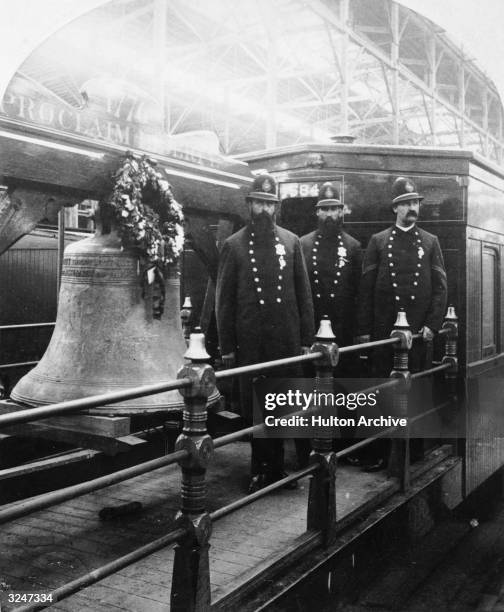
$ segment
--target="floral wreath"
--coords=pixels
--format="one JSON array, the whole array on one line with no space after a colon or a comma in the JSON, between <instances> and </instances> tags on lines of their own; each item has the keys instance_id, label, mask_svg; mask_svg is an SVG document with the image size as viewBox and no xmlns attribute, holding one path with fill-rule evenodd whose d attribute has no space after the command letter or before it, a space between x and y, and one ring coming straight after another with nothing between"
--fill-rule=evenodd
<instances>
[{"instance_id":1,"label":"floral wreath","mask_svg":"<svg viewBox=\"0 0 504 612\"><path fill-rule=\"evenodd\" d=\"M114 185L111 197L108 202L114 211L123 247L134 247L139 253L143 271L143 297L148 293L150 284L153 295L153 316L160 319L163 309L165 295L163 274L169 263L175 263L182 252L184 239L182 208L173 196L170 184L158 169L155 161L145 156L138 157L127 151L124 161L114 175Z\"/></svg>"}]
</instances>

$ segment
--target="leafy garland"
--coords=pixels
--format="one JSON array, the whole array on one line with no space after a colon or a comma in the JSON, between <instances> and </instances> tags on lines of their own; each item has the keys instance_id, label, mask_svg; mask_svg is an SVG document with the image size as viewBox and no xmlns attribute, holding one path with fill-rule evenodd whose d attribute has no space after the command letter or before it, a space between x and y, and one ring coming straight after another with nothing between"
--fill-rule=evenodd
<instances>
[{"instance_id":1,"label":"leafy garland","mask_svg":"<svg viewBox=\"0 0 504 612\"><path fill-rule=\"evenodd\" d=\"M153 285L154 294L159 294L153 307L155 318L160 318L163 311L164 297L164 289L163 274L168 264L176 262L182 251L184 240L182 208L173 197L170 184L156 167L156 162L145 156L139 157L127 152L124 160L114 176L114 186L109 202L114 212L123 246L135 248L139 253L143 269L144 296L148 291L148 286Z\"/></svg>"},{"instance_id":2,"label":"leafy garland","mask_svg":"<svg viewBox=\"0 0 504 612\"><path fill-rule=\"evenodd\" d=\"M184 237L182 224L183 216L181 207L173 197L170 184L156 168L156 162L144 156L139 158L128 152L124 161L114 176L115 182L110 202L115 211L124 247L136 247L151 265L160 266L177 261L182 250Z\"/></svg>"}]
</instances>

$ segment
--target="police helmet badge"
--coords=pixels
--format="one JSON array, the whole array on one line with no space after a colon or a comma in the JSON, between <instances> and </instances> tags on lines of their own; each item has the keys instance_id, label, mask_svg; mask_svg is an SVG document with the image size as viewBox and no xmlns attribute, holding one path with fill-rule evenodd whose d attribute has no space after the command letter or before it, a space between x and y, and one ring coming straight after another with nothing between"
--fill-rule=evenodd
<instances>
[{"instance_id":1,"label":"police helmet badge","mask_svg":"<svg viewBox=\"0 0 504 612\"><path fill-rule=\"evenodd\" d=\"M276 180L269 174L264 173L255 177L253 181L251 190L246 197L247 201L254 200L272 202L277 203L278 199L276 195Z\"/></svg>"},{"instance_id":2,"label":"police helmet badge","mask_svg":"<svg viewBox=\"0 0 504 612\"><path fill-rule=\"evenodd\" d=\"M317 202L316 207L327 206L334 206L341 205L340 194L338 188L330 182L325 182L321 187L319 193L319 197Z\"/></svg>"},{"instance_id":3,"label":"police helmet badge","mask_svg":"<svg viewBox=\"0 0 504 612\"><path fill-rule=\"evenodd\" d=\"M414 182L409 178L400 176L396 178L392 186L392 202L393 206L411 200L423 200L423 196L419 195Z\"/></svg>"},{"instance_id":4,"label":"police helmet badge","mask_svg":"<svg viewBox=\"0 0 504 612\"><path fill-rule=\"evenodd\" d=\"M270 193L272 190L272 185L270 180L268 179L270 178L265 178L262 184L262 191L264 191L266 193Z\"/></svg>"}]
</instances>

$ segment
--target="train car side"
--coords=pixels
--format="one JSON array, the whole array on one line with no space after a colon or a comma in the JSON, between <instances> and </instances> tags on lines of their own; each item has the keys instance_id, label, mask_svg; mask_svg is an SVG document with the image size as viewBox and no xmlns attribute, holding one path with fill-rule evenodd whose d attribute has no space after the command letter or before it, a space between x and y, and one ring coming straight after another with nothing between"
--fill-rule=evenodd
<instances>
[{"instance_id":1,"label":"train car side","mask_svg":"<svg viewBox=\"0 0 504 612\"><path fill-rule=\"evenodd\" d=\"M392 224L390 193L393 180L400 175L411 177L424 198L419 221L420 226L438 236L443 252L448 277L449 303L455 305L459 319L459 356L460 378L459 423L457 451L465 460L464 495L468 494L504 464L504 450L499 433L504 427L500 417L499 398L503 396L504 366L504 217L502 210L504 199L504 173L469 151L336 144L332 145L301 145L244 156L252 168L266 168L278 178L281 203L281 223L301 235L315 229L314 206L320 185L327 180L340 183L346 213L345 222L346 230L361 242L364 249L372 234Z\"/></svg>"}]
</instances>

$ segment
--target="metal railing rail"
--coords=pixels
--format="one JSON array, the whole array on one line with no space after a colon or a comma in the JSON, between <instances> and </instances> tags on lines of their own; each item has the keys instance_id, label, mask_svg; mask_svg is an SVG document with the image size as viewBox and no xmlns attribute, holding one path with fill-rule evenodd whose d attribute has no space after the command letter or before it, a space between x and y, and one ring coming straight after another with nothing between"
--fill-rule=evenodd
<instances>
[{"instance_id":1,"label":"metal railing rail","mask_svg":"<svg viewBox=\"0 0 504 612\"><path fill-rule=\"evenodd\" d=\"M162 457L158 458L87 481L36 496L20 502L16 502L0 508L0 524L25 516L32 513L75 498L139 476L176 463L190 454L186 451L181 450Z\"/></svg>"},{"instance_id":2,"label":"metal railing rail","mask_svg":"<svg viewBox=\"0 0 504 612\"><path fill-rule=\"evenodd\" d=\"M244 497L234 501L210 513L210 518L214 521L218 520L230 514L234 511L250 504L258 499L266 496L270 493L280 489L286 485L296 481L308 475L314 474L319 468L319 466L315 464L297 471L259 490Z\"/></svg>"},{"instance_id":3,"label":"metal railing rail","mask_svg":"<svg viewBox=\"0 0 504 612\"><path fill-rule=\"evenodd\" d=\"M65 414L74 413L83 410L112 404L121 401L161 393L166 391L186 388L191 386L192 382L189 378L185 378L172 381L147 385L126 390L96 395L33 408L28 408L7 414L0 415L0 429L4 427L40 420L54 416Z\"/></svg>"},{"instance_id":4,"label":"metal railing rail","mask_svg":"<svg viewBox=\"0 0 504 612\"><path fill-rule=\"evenodd\" d=\"M325 438L313 438L312 443L311 465L209 514L206 510L206 470L213 450L263 430L264 425L249 427L212 441L206 430L207 400L214 389L216 380L254 373L295 364L314 362L317 370L316 380L321 387L332 385L334 368L338 363L339 355L389 345L394 348L394 366L388 381L372 388L393 388L394 414L408 416L408 396L412 379L444 372L451 397L456 397L458 323L454 310L450 308L440 333L446 336L445 355L441 364L422 372L411 374L408 369L408 355L414 340L421 338L420 334L412 334L404 320L396 323L391 338L339 348L332 338L317 338L309 354L239 367L215 373L198 351L191 353L191 344L185 356L189 361L179 371L177 380L28 409L0 416L0 428L113 403L177 388L184 397L183 430L177 441L175 453L118 472L9 506L0 512L0 523L139 475L178 462L182 471L182 492L181 509L176 518L176 529L169 534L54 591L60 599L177 540L172 581L172 602L178 609L209 610L210 592L208 549L212 523L296 480L311 474L307 527L321 532L323 541L327 545L334 541L336 520L335 476L338 459L394 431L394 427L380 432L337 453L332 451L332 440ZM409 428L406 435L394 441L396 462L390 473L398 478L403 492L409 488ZM427 414L441 409L444 404L410 419L412 423ZM22 610L42 609L45 605L37 604Z\"/></svg>"},{"instance_id":5,"label":"metal railing rail","mask_svg":"<svg viewBox=\"0 0 504 612\"><path fill-rule=\"evenodd\" d=\"M43 609L97 582L154 553L184 537L186 535L187 529L179 528L155 540L84 575L50 592L52 601L45 604L31 604L17 608L12 612L31 612L35 610Z\"/></svg>"},{"instance_id":6,"label":"metal railing rail","mask_svg":"<svg viewBox=\"0 0 504 612\"><path fill-rule=\"evenodd\" d=\"M364 350L381 346L392 345L396 343L397 339L386 339L379 341L375 341L342 347L339 348L340 355ZM17 329L37 327L43 327L54 326L56 323L36 323L32 324L24 324L0 326L0 331L11 329ZM19 368L23 367L34 366L38 364L40 360L32 360L34 361L18 362L0 364L0 370ZM233 372L231 370L221 371L216 373L216 378L221 379L228 378L241 372ZM293 360L290 364L301 363L314 359L306 359L306 356L289 358ZM417 340L421 338L422 334L413 334L413 340ZM446 334L446 330L439 330L438 335Z\"/></svg>"},{"instance_id":7,"label":"metal railing rail","mask_svg":"<svg viewBox=\"0 0 504 612\"><path fill-rule=\"evenodd\" d=\"M56 589L51 592L53 602L59 601L81 590L170 545L188 535L188 529L179 528L108 563ZM251 494L230 503L210 513L210 518L213 523L292 482L313 474L319 469L319 465L315 464L296 472ZM147 464L140 464L147 469L139 470L136 474L125 476L103 485L104 487L150 471L172 464L184 455L183 451L169 455L173 460L168 462L166 457L148 462L152 466L147 468ZM398 429L398 427L389 427L381 432L334 454L339 459L368 445L373 441L389 435ZM440 410L452 403L452 399L409 419L412 423ZM8 516L0 511L0 524L9 520L20 517L47 506L41 506L24 512ZM46 607L33 604L17 608L12 612L29 612ZM70 498L70 497L50 503L52 505ZM215 440L224 440L228 436L224 436ZM246 430L254 430L258 427L251 427ZM118 476L120 472L116 472L113 476ZM83 491L78 494L83 494L89 491Z\"/></svg>"},{"instance_id":8,"label":"metal railing rail","mask_svg":"<svg viewBox=\"0 0 504 612\"><path fill-rule=\"evenodd\" d=\"M5 331L3 330L24 329L42 327L51 327L55 326L56 322L42 322L40 323L16 324L0 325L0 332Z\"/></svg>"},{"instance_id":9,"label":"metal railing rail","mask_svg":"<svg viewBox=\"0 0 504 612\"><path fill-rule=\"evenodd\" d=\"M180 460L189 456L189 452L183 449L162 457L91 480L37 496L21 502L16 502L0 509L0 524L25 516L32 513L112 485L176 463ZM248 436L264 432L265 425L255 425L214 439L212 448L216 449L240 440ZM399 428L390 427L337 453L338 459L345 456L368 445L373 441L387 436ZM319 468L308 468L307 474L302 470L263 489L267 492L282 488L286 484L301 478ZM396 379L359 391L363 393L395 387L400 381ZM413 379L449 369L451 364L444 364L413 375ZM22 412L35 412L36 420L48 417L39 414L39 409L31 409ZM293 416L315 413L308 411L299 411L288 415ZM250 501L243 504L244 505L264 495L252 496ZM15 416L20 413L11 413ZM52 406L61 406L57 404Z\"/></svg>"},{"instance_id":10,"label":"metal railing rail","mask_svg":"<svg viewBox=\"0 0 504 612\"><path fill-rule=\"evenodd\" d=\"M361 450L369 445L374 441L383 438L388 437L400 428L397 426L391 426L371 436L335 453L336 457L340 459ZM439 412L453 403L453 399L440 403L432 408L421 413L413 417L409 417L408 420L410 425L432 414ZM445 368L448 369L449 366Z\"/></svg>"},{"instance_id":11,"label":"metal railing rail","mask_svg":"<svg viewBox=\"0 0 504 612\"><path fill-rule=\"evenodd\" d=\"M39 362L39 360L33 360L35 361L17 362L8 363L4 364L0 364L0 370L4 370L24 367L33 366L37 365Z\"/></svg>"},{"instance_id":12,"label":"metal railing rail","mask_svg":"<svg viewBox=\"0 0 504 612\"><path fill-rule=\"evenodd\" d=\"M44 322L40 323L17 324L7 325L0 325L0 336L3 331L9 330L26 329L39 328L50 327L54 327L55 322ZM0 370L19 368L38 365L39 360L29 360L31 361L7 363L5 364L0 364Z\"/></svg>"}]
</instances>

